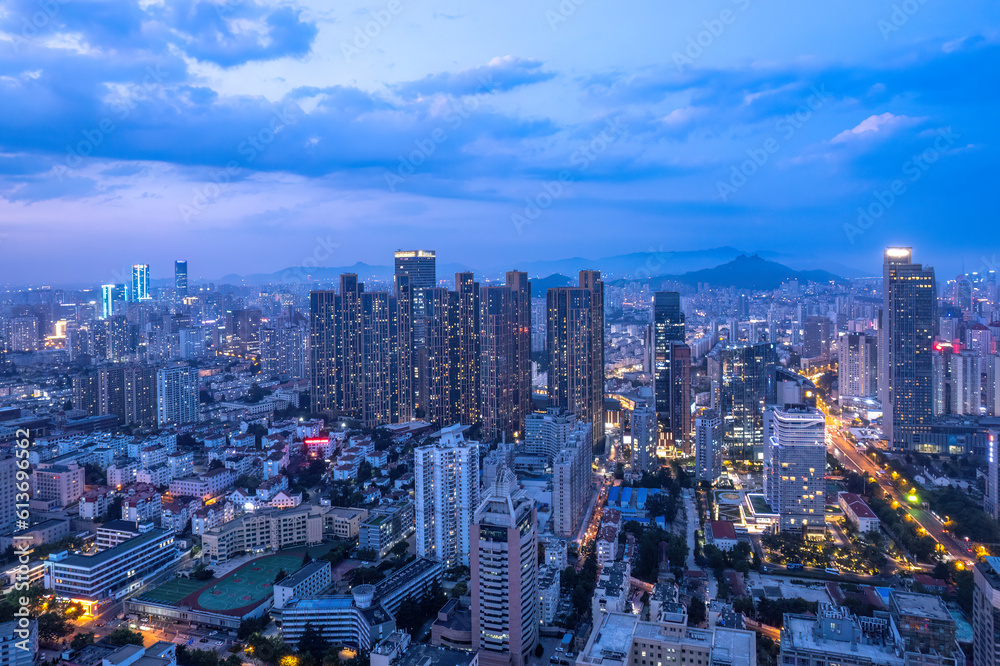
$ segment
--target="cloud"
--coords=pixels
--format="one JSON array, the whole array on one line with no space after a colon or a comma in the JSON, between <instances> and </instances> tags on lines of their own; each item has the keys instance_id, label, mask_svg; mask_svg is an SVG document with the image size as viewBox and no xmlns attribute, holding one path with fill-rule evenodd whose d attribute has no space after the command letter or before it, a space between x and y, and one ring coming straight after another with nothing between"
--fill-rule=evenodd
<instances>
[{"instance_id":1,"label":"cloud","mask_svg":"<svg viewBox=\"0 0 1000 666\"><path fill-rule=\"evenodd\" d=\"M303 56L309 53L318 30L314 22L302 19L302 10L287 5L271 6L252 0L174 0L164 3L149 3L136 0L54 0L44 3L33 0L10 0L6 13L0 15L0 30L12 35L16 51L29 49L42 43L83 54L102 55L107 58L123 57L126 53L165 54L174 49L194 59L228 68L251 62Z\"/></svg>"},{"instance_id":2,"label":"cloud","mask_svg":"<svg viewBox=\"0 0 1000 666\"><path fill-rule=\"evenodd\" d=\"M404 98L442 94L452 96L459 96L509 91L521 86L552 80L555 74L542 69L544 63L534 60L507 56L493 58L488 64L458 72L447 72L429 75L419 80L396 85L391 88Z\"/></svg>"},{"instance_id":3,"label":"cloud","mask_svg":"<svg viewBox=\"0 0 1000 666\"><path fill-rule=\"evenodd\" d=\"M884 113L870 116L851 129L843 131L831 139L831 143L845 143L862 138L877 137L881 138L890 135L901 128L915 125L922 122L923 118L914 118L903 115L895 115L889 111Z\"/></svg>"}]
</instances>

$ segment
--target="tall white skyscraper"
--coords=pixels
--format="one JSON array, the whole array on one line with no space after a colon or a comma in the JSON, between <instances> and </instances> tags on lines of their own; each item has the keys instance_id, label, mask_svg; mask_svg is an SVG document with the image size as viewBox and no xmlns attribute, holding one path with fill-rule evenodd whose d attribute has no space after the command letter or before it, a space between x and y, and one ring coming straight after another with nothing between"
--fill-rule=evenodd
<instances>
[{"instance_id":1,"label":"tall white skyscraper","mask_svg":"<svg viewBox=\"0 0 1000 666\"><path fill-rule=\"evenodd\" d=\"M639 472L654 472L658 464L656 453L658 433L657 411L650 405L646 403L640 403L632 413L631 420L632 445L631 449L633 470Z\"/></svg>"},{"instance_id":2,"label":"tall white skyscraper","mask_svg":"<svg viewBox=\"0 0 1000 666\"><path fill-rule=\"evenodd\" d=\"M782 408L772 407L765 412L764 494L772 509L780 514L779 530L822 539L825 534L825 465L826 461L825 422L823 414L814 408L802 405L789 405Z\"/></svg>"},{"instance_id":3,"label":"tall white skyscraper","mask_svg":"<svg viewBox=\"0 0 1000 666\"><path fill-rule=\"evenodd\" d=\"M157 423L160 428L168 424L181 424L197 422L198 418L199 395L198 384L198 372L196 368L184 366L170 367L157 370Z\"/></svg>"},{"instance_id":4,"label":"tall white skyscraper","mask_svg":"<svg viewBox=\"0 0 1000 666\"><path fill-rule=\"evenodd\" d=\"M524 666L538 643L540 619L540 603L538 587L538 560L537 515L533 500L520 488L513 472L504 466L499 469L493 486L486 490L484 499L475 512L474 523L471 529L472 556L470 565L471 581L473 649L478 650L481 666Z\"/></svg>"},{"instance_id":5,"label":"tall white skyscraper","mask_svg":"<svg viewBox=\"0 0 1000 666\"><path fill-rule=\"evenodd\" d=\"M479 443L465 440L463 433L468 426L454 425L440 431L440 439L435 443L415 449L415 478L416 552L418 556L440 561L448 568L460 565L470 566L470 528L480 497L479 464Z\"/></svg>"},{"instance_id":6,"label":"tall white skyscraper","mask_svg":"<svg viewBox=\"0 0 1000 666\"><path fill-rule=\"evenodd\" d=\"M695 442L696 478L700 481L714 482L721 475L722 469L723 447L723 436L722 421L716 411L707 409L702 411L695 417Z\"/></svg>"}]
</instances>

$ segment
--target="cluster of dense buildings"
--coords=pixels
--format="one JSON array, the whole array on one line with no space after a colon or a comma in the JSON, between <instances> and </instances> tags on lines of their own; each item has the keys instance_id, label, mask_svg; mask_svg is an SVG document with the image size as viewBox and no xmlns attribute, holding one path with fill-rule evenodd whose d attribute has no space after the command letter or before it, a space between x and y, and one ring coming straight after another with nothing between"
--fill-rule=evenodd
<instances>
[{"instance_id":1,"label":"cluster of dense buildings","mask_svg":"<svg viewBox=\"0 0 1000 666\"><path fill-rule=\"evenodd\" d=\"M635 541L621 535L624 522L652 520L645 509L656 490L615 485L601 495L602 513L588 516L596 492L595 455L612 450L627 482L657 472L665 455L693 455L697 479L711 484L722 476L724 459L759 465L762 492L744 496L749 526L819 539L825 534L826 424L812 383L795 370L839 362L836 396L844 410L878 423L889 448L923 452L979 455L988 461L986 509L1000 513L1000 324L995 276L962 277L940 289L932 269L913 262L909 248L890 248L885 252L882 284L785 284L769 293L664 284L660 292L642 284L606 285L600 271L580 270L576 283L533 294L527 272L511 271L495 282L462 271L443 287L431 251L398 251L389 280L345 274L330 288L301 285L256 289L188 284L186 262L177 262L173 288L151 289L148 265L137 263L124 283L103 285L98 299L48 291L25 293L0 308L6 366L34 373L0 381L0 446L10 448L20 430L32 435L31 525L15 524L14 459L0 458L0 539L31 538L35 546L73 540L84 548L58 550L28 569L58 595L95 608L125 598L132 612L232 629L242 617L169 603L145 592L170 576L192 540L208 564L345 539L381 561L412 537L417 558L378 583L338 591L329 563L309 563L275 586L271 600L251 612L271 610L290 644L311 624L332 642L372 650L372 661L523 666L559 612L567 539L582 539L592 517L599 576L592 604L594 622L578 664L754 664L754 634L728 626L689 627L677 587L661 582L651 595L648 622L628 610ZM885 614L860 619L837 607L823 607L818 617L788 616L782 640L782 663L946 664L953 658L954 630L931 601L899 595ZM470 568L468 601L448 603L432 630L440 647L416 646L396 630L395 616L404 598L420 599L456 567ZM993 654L999 570L990 557L976 570L976 654ZM305 497L293 479L313 462L323 469L323 482L349 488L361 500L334 507L327 498ZM842 492L835 500L860 533L878 529L878 519L860 497ZM730 551L740 538L731 522L719 520L706 525L707 542ZM287 419L306 392L319 419Z\"/></svg>"}]
</instances>

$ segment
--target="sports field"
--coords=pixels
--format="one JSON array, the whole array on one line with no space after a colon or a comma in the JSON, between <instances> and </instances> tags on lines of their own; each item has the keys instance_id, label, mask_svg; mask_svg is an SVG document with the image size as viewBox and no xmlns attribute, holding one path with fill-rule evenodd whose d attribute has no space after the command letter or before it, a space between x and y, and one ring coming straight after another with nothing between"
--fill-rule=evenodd
<instances>
[{"instance_id":1,"label":"sports field","mask_svg":"<svg viewBox=\"0 0 1000 666\"><path fill-rule=\"evenodd\" d=\"M179 578L167 582L142 595L141 599L158 603L229 614L241 614L255 607L272 594L273 582L279 571L283 570L290 576L302 566L302 554L282 553L263 557L250 561L218 580L207 581Z\"/></svg>"},{"instance_id":2,"label":"sports field","mask_svg":"<svg viewBox=\"0 0 1000 666\"><path fill-rule=\"evenodd\" d=\"M256 604L271 594L275 576L283 569L289 576L302 566L302 556L277 554L252 561L231 572L212 586L198 594L196 604L204 610L219 611L229 611Z\"/></svg>"}]
</instances>

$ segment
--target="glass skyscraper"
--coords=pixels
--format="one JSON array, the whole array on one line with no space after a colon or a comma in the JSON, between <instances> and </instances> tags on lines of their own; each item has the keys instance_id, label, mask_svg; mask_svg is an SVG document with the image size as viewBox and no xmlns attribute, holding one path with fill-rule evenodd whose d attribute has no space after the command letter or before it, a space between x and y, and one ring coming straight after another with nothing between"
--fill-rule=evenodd
<instances>
[{"instance_id":1,"label":"glass skyscraper","mask_svg":"<svg viewBox=\"0 0 1000 666\"><path fill-rule=\"evenodd\" d=\"M151 298L150 291L150 285L149 264L134 264L132 268L132 278L128 298L129 302L137 302L147 300Z\"/></svg>"},{"instance_id":2,"label":"glass skyscraper","mask_svg":"<svg viewBox=\"0 0 1000 666\"><path fill-rule=\"evenodd\" d=\"M175 287L178 297L182 298L188 296L188 269L186 260L175 261Z\"/></svg>"},{"instance_id":3,"label":"glass skyscraper","mask_svg":"<svg viewBox=\"0 0 1000 666\"><path fill-rule=\"evenodd\" d=\"M929 432L933 415L933 369L932 350L936 309L936 291L934 270L912 262L912 248L889 248L885 251L883 273L883 306L880 314L879 337L879 367L878 390L883 409L883 434L893 449L923 450L920 437Z\"/></svg>"}]
</instances>

